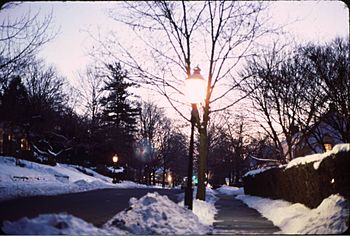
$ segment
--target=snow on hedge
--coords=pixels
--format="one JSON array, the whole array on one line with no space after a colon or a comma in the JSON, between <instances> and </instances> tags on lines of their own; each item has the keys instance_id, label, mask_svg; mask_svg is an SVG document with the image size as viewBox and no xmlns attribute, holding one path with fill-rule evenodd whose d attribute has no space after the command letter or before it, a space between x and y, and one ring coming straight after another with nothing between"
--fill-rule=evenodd
<instances>
[{"instance_id":1,"label":"snow on hedge","mask_svg":"<svg viewBox=\"0 0 350 236\"><path fill-rule=\"evenodd\" d=\"M130 206L129 208L119 213L106 223L104 227L107 230L116 228L128 231L133 234L141 234L145 235L156 234L166 235L171 234L205 234L210 231L210 227L201 223L196 215L191 211L179 205L168 199L168 197L160 195L156 192L145 195L141 199L131 198L129 202Z\"/></svg>"},{"instance_id":2,"label":"snow on hedge","mask_svg":"<svg viewBox=\"0 0 350 236\"><path fill-rule=\"evenodd\" d=\"M346 143L348 144L339 144L335 146L334 146L332 150L327 152L309 155L302 157L296 158L290 161L287 166L286 169L290 168L297 165L309 163L314 162L313 167L317 170L322 160L331 155L336 154L339 152L345 151L349 152L350 150L350 143Z\"/></svg>"},{"instance_id":3,"label":"snow on hedge","mask_svg":"<svg viewBox=\"0 0 350 236\"><path fill-rule=\"evenodd\" d=\"M349 203L346 199L339 195L335 194L323 200L321 204L316 209L310 209L299 203L294 204L283 200L274 200L246 195L238 195L236 198L241 200L250 207L254 208L258 211L265 217L272 221L274 225L278 226L282 231L283 234L339 234L345 232L348 228L347 222L349 218Z\"/></svg>"},{"instance_id":4,"label":"snow on hedge","mask_svg":"<svg viewBox=\"0 0 350 236\"><path fill-rule=\"evenodd\" d=\"M327 158L327 157L340 152L345 151L349 152L350 150L350 144L348 143L346 144L338 144L330 151L322 153L318 153L296 158L290 161L285 167L285 169L287 169L297 165L300 165L314 162L313 166L316 171L319 167L319 166L323 159ZM264 167L258 169L252 170L247 172L243 177L250 176L255 176L255 175L266 171L275 167ZM281 166L279 167L283 167L285 166Z\"/></svg>"},{"instance_id":5,"label":"snow on hedge","mask_svg":"<svg viewBox=\"0 0 350 236\"><path fill-rule=\"evenodd\" d=\"M256 169L249 171L243 175L243 177L250 176L254 176L258 174L266 171L273 168L274 167L264 167L262 168Z\"/></svg>"}]
</instances>

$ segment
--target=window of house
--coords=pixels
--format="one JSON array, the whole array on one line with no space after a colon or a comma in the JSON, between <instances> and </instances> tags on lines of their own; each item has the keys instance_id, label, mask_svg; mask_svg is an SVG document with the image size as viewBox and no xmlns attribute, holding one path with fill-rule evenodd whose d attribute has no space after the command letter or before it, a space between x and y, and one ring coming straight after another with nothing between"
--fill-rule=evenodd
<instances>
[{"instance_id":1,"label":"window of house","mask_svg":"<svg viewBox=\"0 0 350 236\"><path fill-rule=\"evenodd\" d=\"M28 140L26 138L22 138L21 141L20 145L21 149L21 150L26 151L30 150L30 146Z\"/></svg>"},{"instance_id":2,"label":"window of house","mask_svg":"<svg viewBox=\"0 0 350 236\"><path fill-rule=\"evenodd\" d=\"M326 151L331 151L332 149L332 144L328 143L326 143L325 142L324 147Z\"/></svg>"}]
</instances>

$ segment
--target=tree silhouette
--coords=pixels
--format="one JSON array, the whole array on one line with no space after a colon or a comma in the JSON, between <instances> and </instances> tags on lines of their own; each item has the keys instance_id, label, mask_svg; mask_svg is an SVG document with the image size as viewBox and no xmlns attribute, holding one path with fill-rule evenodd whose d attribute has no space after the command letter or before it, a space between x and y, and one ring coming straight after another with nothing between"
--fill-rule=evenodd
<instances>
[{"instance_id":1,"label":"tree silhouette","mask_svg":"<svg viewBox=\"0 0 350 236\"><path fill-rule=\"evenodd\" d=\"M134 135L137 130L136 123L137 125L136 118L138 114L138 110L136 106L133 105L130 98L134 95L127 90L135 84L127 81L128 79L127 71L123 70L120 63L106 64L107 73L106 73L104 78L105 86L103 90L106 94L102 97L100 101L102 109L102 129L105 133L105 141L109 147L108 148L105 158L109 158L116 152L120 157L120 163L127 163L129 158L132 156L133 150L132 146L134 141Z\"/></svg>"}]
</instances>

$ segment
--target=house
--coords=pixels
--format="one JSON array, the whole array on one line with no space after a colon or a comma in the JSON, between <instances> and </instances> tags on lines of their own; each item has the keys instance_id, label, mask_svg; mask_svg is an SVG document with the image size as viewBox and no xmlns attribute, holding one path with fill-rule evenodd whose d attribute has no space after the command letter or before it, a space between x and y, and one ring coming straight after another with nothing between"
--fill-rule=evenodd
<instances>
[{"instance_id":1,"label":"house","mask_svg":"<svg viewBox=\"0 0 350 236\"><path fill-rule=\"evenodd\" d=\"M19 127L13 126L8 122L0 122L0 155L6 155L20 157L28 157L32 155L30 143L29 142L27 136Z\"/></svg>"},{"instance_id":2,"label":"house","mask_svg":"<svg viewBox=\"0 0 350 236\"><path fill-rule=\"evenodd\" d=\"M292 138L291 157L288 153L288 146L285 141L282 143L283 149L287 159L291 160L291 159L316 153L320 153L331 150L337 144L346 142L345 141L342 136L341 131L345 126L346 120L331 106L328 112L317 121L308 131L303 133L299 131L294 134Z\"/></svg>"}]
</instances>

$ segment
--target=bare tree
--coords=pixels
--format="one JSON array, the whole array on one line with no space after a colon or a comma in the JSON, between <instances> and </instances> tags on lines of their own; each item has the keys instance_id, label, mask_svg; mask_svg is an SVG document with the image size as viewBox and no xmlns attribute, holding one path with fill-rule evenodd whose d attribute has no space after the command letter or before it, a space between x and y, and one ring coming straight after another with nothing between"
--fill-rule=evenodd
<instances>
[{"instance_id":1,"label":"bare tree","mask_svg":"<svg viewBox=\"0 0 350 236\"><path fill-rule=\"evenodd\" d=\"M158 1L156 2L125 2L126 6L122 11L118 8L110 14L117 21L125 23L133 29L136 36L145 47L139 50L134 44L130 47L118 41L118 35L111 33L109 41L101 41L101 48L96 49L105 55L114 57L129 67L134 76L135 80L145 85L149 85L165 97L176 111L185 119L190 120L181 111L181 107L187 106L182 91L184 79L190 76L192 65L199 64L207 70L207 94L205 100L201 105L203 109L201 121L197 116L197 127L200 133L200 156L199 183L197 198L205 200L205 189L204 182L205 176L208 144L207 129L209 118L211 112L224 110L232 106L243 98L239 96L231 96L241 81L234 73L234 69L248 53L255 40L269 32L265 27L262 13L265 7L261 4L256 2L224 1L187 2L183 1L179 2ZM117 45L117 52L113 50L113 45ZM226 98L233 98L223 102Z\"/></svg>"},{"instance_id":2,"label":"bare tree","mask_svg":"<svg viewBox=\"0 0 350 236\"><path fill-rule=\"evenodd\" d=\"M319 93L315 91L316 81L311 78L310 65L301 57L297 51L285 50L274 43L272 50L268 50L263 56L253 56L247 63L246 70L242 73L242 77L248 78L241 89L250 97L256 110L260 113L265 123L260 122L261 126L275 143L275 147L279 150L279 158L283 161L288 161L293 158L292 151L292 147L299 140L293 135L300 130L304 133L310 129L315 117L320 110L322 106Z\"/></svg>"},{"instance_id":3,"label":"bare tree","mask_svg":"<svg viewBox=\"0 0 350 236\"><path fill-rule=\"evenodd\" d=\"M316 127L318 123L322 122L327 124L340 134L341 140L345 142L349 142L349 98L349 50L348 43L343 39L336 39L331 43L324 45L297 46L294 50L285 51L275 46L263 56L254 56L247 63L246 70L242 73L242 77L249 77L241 88L248 94L255 108L262 115L265 125L261 122L261 126L275 143L275 147L279 150L279 156L282 161L288 161L295 157L292 150L299 142L304 140L311 150L316 151L312 144L308 142L309 137L313 136L322 147L324 132ZM333 115L327 115L331 106Z\"/></svg>"},{"instance_id":4,"label":"bare tree","mask_svg":"<svg viewBox=\"0 0 350 236\"><path fill-rule=\"evenodd\" d=\"M171 131L171 122L165 115L163 110L151 102L141 102L139 106L140 106L140 113L139 118L140 124L139 137L140 141L144 144L147 151L144 154L145 161L147 164L150 173L149 174L153 173L153 184L155 179L155 172L157 167L162 166L163 168L163 178L165 178L166 169L167 163L166 164L168 155L167 151L169 144L169 139Z\"/></svg>"},{"instance_id":5,"label":"bare tree","mask_svg":"<svg viewBox=\"0 0 350 236\"><path fill-rule=\"evenodd\" d=\"M335 130L340 133L341 138L343 142L350 142L350 65L349 57L350 51L348 38L337 38L329 43L322 45L309 45L300 49L302 54L305 58L305 62L311 64L311 70L310 68L311 75L317 83L317 94L323 96L318 96L320 105L329 106L337 113L337 117L329 117L323 121L330 125ZM324 112L317 118L322 119Z\"/></svg>"},{"instance_id":6,"label":"bare tree","mask_svg":"<svg viewBox=\"0 0 350 236\"><path fill-rule=\"evenodd\" d=\"M66 94L65 87L66 81L64 77L60 76L54 67L45 65L44 61L39 59L31 59L31 63L26 66L23 70L24 83L27 89L30 103L32 107L34 114L39 113L36 115L44 115L45 111L51 110L54 111L59 111L63 109L67 104L68 98L68 94Z\"/></svg>"},{"instance_id":7,"label":"bare tree","mask_svg":"<svg viewBox=\"0 0 350 236\"><path fill-rule=\"evenodd\" d=\"M104 85L102 68L95 64L96 65L91 65L87 66L84 74L80 74L80 81L78 90L80 97L84 100L85 114L90 120L90 132L93 134L98 125L98 117L101 110L101 105L99 102L103 94L103 87Z\"/></svg>"},{"instance_id":8,"label":"bare tree","mask_svg":"<svg viewBox=\"0 0 350 236\"><path fill-rule=\"evenodd\" d=\"M1 17L2 20L0 24L0 81L3 86L7 86L9 75L13 74L16 71L18 71L27 64L44 44L51 40L56 35L50 31L49 25L50 26L52 19L52 13L46 16L40 21L39 19L39 11L35 14L31 14L31 12L27 12L27 13L19 17L12 19L9 17ZM9 3L2 6L0 10L1 14L5 15L9 9L17 6L19 4L13 4Z\"/></svg>"}]
</instances>

